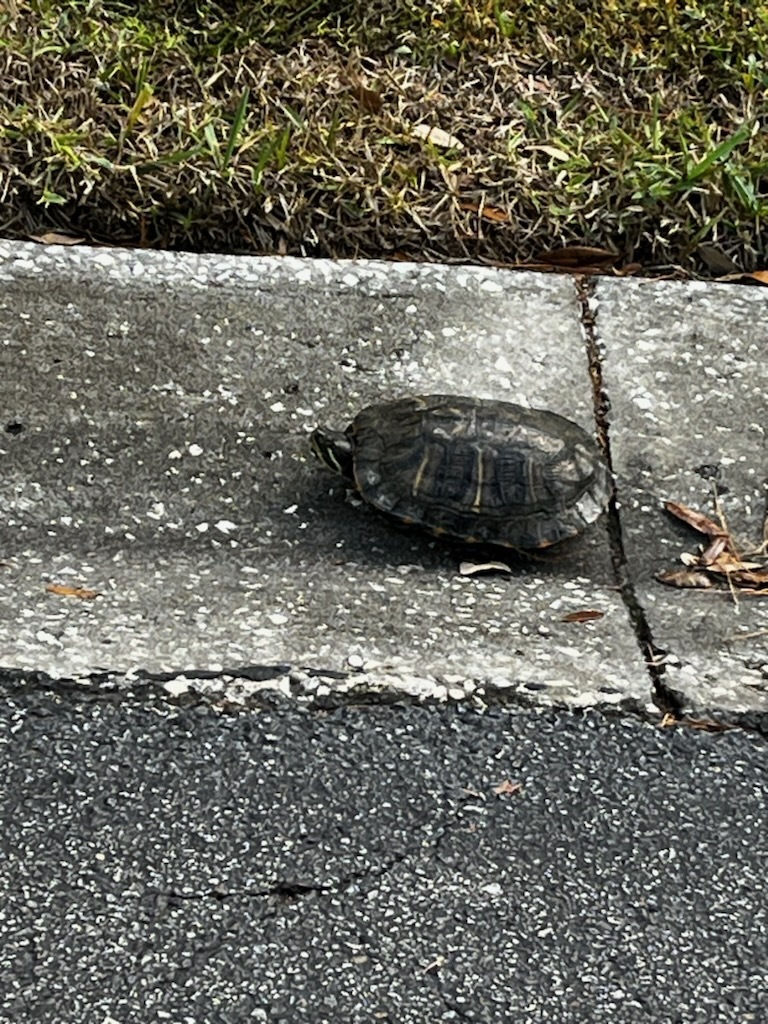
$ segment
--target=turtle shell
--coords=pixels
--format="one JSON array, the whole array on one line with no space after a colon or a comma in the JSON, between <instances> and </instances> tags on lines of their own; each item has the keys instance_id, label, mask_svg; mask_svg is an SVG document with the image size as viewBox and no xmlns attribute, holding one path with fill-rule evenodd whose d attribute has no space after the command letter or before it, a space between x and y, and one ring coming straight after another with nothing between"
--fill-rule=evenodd
<instances>
[{"instance_id":1,"label":"turtle shell","mask_svg":"<svg viewBox=\"0 0 768 1024\"><path fill-rule=\"evenodd\" d=\"M467 541L529 549L542 548L576 535L600 516L612 492L611 475L592 437L577 424L552 412L525 408L513 403L459 396L435 395L405 398L364 408L345 431L351 446L353 480L362 497L372 505L399 520Z\"/></svg>"}]
</instances>

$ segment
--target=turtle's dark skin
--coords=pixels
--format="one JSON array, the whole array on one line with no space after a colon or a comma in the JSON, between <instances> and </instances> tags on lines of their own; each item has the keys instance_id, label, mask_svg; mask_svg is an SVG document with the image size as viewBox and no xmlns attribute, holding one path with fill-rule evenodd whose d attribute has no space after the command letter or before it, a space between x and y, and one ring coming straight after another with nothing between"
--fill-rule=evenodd
<instances>
[{"instance_id":1,"label":"turtle's dark skin","mask_svg":"<svg viewBox=\"0 0 768 1024\"><path fill-rule=\"evenodd\" d=\"M365 501L398 520L465 541L525 549L541 549L579 534L599 517L608 503L613 485L607 466L591 436L574 422L549 411L528 409L512 403L445 394L404 398L364 408L343 433L319 427L311 434L312 449L323 463L352 482Z\"/></svg>"}]
</instances>

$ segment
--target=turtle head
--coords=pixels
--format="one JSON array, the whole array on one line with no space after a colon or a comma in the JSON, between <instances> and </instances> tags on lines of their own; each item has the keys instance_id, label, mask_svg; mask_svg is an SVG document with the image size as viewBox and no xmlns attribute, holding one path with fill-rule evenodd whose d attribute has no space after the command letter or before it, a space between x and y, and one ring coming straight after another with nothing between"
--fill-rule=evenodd
<instances>
[{"instance_id":1,"label":"turtle head","mask_svg":"<svg viewBox=\"0 0 768 1024\"><path fill-rule=\"evenodd\" d=\"M310 444L313 452L320 461L335 472L350 480L354 480L353 459L354 446L350 437L345 433L319 427L310 434Z\"/></svg>"}]
</instances>

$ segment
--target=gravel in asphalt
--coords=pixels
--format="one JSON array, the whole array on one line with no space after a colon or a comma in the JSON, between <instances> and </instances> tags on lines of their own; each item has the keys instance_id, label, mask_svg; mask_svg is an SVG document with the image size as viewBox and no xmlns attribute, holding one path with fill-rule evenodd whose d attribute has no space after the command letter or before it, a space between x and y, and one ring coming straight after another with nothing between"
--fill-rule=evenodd
<instances>
[{"instance_id":1,"label":"gravel in asphalt","mask_svg":"<svg viewBox=\"0 0 768 1024\"><path fill-rule=\"evenodd\" d=\"M757 1022L768 1014L768 833L765 827L768 751L764 738L741 731L670 730L594 712L361 705L320 712L283 703L242 714L204 704L179 707L152 700L8 684L0 709L3 880L0 1021L117 1022L320 1024L460 1022Z\"/></svg>"}]
</instances>

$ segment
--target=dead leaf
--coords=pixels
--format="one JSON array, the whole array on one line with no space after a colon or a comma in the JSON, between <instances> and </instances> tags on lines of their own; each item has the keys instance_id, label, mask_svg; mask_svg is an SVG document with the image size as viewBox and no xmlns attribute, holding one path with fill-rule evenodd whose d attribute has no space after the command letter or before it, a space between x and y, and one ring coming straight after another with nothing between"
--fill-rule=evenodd
<instances>
[{"instance_id":1,"label":"dead leaf","mask_svg":"<svg viewBox=\"0 0 768 1024\"><path fill-rule=\"evenodd\" d=\"M729 731L736 727L728 723L705 719L697 719L685 717L680 720L680 724L686 727L713 733Z\"/></svg>"},{"instance_id":2,"label":"dead leaf","mask_svg":"<svg viewBox=\"0 0 768 1024\"><path fill-rule=\"evenodd\" d=\"M717 278L718 283L726 282L727 283L740 283L750 285L750 284L768 286L768 270L760 270L752 272L742 272L725 275Z\"/></svg>"},{"instance_id":3,"label":"dead leaf","mask_svg":"<svg viewBox=\"0 0 768 1024\"><path fill-rule=\"evenodd\" d=\"M462 561L459 566L459 574L463 576L471 576L483 573L492 573L496 572L511 573L511 568L507 564L496 561L492 561L483 563L475 563L467 561Z\"/></svg>"},{"instance_id":4,"label":"dead leaf","mask_svg":"<svg viewBox=\"0 0 768 1024\"><path fill-rule=\"evenodd\" d=\"M437 127L431 127L425 124L417 124L411 130L411 135L440 148L451 148L459 150L464 148L460 140L441 128Z\"/></svg>"},{"instance_id":5,"label":"dead leaf","mask_svg":"<svg viewBox=\"0 0 768 1024\"><path fill-rule=\"evenodd\" d=\"M471 212L478 213L481 218L496 222L509 222L509 214L505 211L497 208L474 203L459 203L460 209Z\"/></svg>"},{"instance_id":6,"label":"dead leaf","mask_svg":"<svg viewBox=\"0 0 768 1024\"><path fill-rule=\"evenodd\" d=\"M721 589L728 588L734 601L738 602L738 595L768 596L768 565L761 561L745 561L727 528L727 521L718 497L715 491L715 507L720 523L715 522L705 515L681 503L665 501L664 506L668 512L709 538L709 543L696 554L684 551L679 558L686 568L664 571L656 574L655 579L664 584L681 588L706 589Z\"/></svg>"},{"instance_id":7,"label":"dead leaf","mask_svg":"<svg viewBox=\"0 0 768 1024\"><path fill-rule=\"evenodd\" d=\"M584 609L566 614L561 620L565 622L580 623L597 620L604 617L604 612L594 609Z\"/></svg>"},{"instance_id":8,"label":"dead leaf","mask_svg":"<svg viewBox=\"0 0 768 1024\"><path fill-rule=\"evenodd\" d=\"M699 255L710 271L715 275L740 274L739 266L717 246L709 243L703 243L699 245L697 250Z\"/></svg>"},{"instance_id":9,"label":"dead leaf","mask_svg":"<svg viewBox=\"0 0 768 1024\"><path fill-rule=\"evenodd\" d=\"M75 597L82 600L92 600L101 595L100 592L81 587L77 587L63 584L48 584L45 588L47 592L61 596L68 596Z\"/></svg>"},{"instance_id":10,"label":"dead leaf","mask_svg":"<svg viewBox=\"0 0 768 1024\"><path fill-rule=\"evenodd\" d=\"M666 728L685 727L710 732L725 732L735 727L731 725L707 719L697 719L683 716L677 717L671 714L667 713L663 717L660 723L661 728Z\"/></svg>"},{"instance_id":11,"label":"dead leaf","mask_svg":"<svg viewBox=\"0 0 768 1024\"><path fill-rule=\"evenodd\" d=\"M711 542L698 558L698 564L709 566L719 561L726 552L730 545L730 538L728 534L722 534L712 538Z\"/></svg>"},{"instance_id":12,"label":"dead leaf","mask_svg":"<svg viewBox=\"0 0 768 1024\"><path fill-rule=\"evenodd\" d=\"M663 507L671 514L699 532L711 537L729 536L722 526L701 513L684 504L665 500Z\"/></svg>"},{"instance_id":13,"label":"dead leaf","mask_svg":"<svg viewBox=\"0 0 768 1024\"><path fill-rule=\"evenodd\" d=\"M598 272L614 264L618 258L617 254L604 249L586 246L569 246L541 252L535 258L535 262L546 264L550 266L580 272Z\"/></svg>"},{"instance_id":14,"label":"dead leaf","mask_svg":"<svg viewBox=\"0 0 768 1024\"><path fill-rule=\"evenodd\" d=\"M763 568L761 563L755 562L745 562L740 558L728 552L723 552L717 558L710 562L704 561L704 553L700 557L699 564L710 572L727 575L742 571L759 570Z\"/></svg>"},{"instance_id":15,"label":"dead leaf","mask_svg":"<svg viewBox=\"0 0 768 1024\"><path fill-rule=\"evenodd\" d=\"M381 92L368 88L361 83L357 83L350 90L351 94L359 104L361 108L370 113L379 113L383 106L383 98Z\"/></svg>"},{"instance_id":16,"label":"dead leaf","mask_svg":"<svg viewBox=\"0 0 768 1024\"><path fill-rule=\"evenodd\" d=\"M739 587L743 587L755 590L762 590L768 588L768 567L757 571L745 569L732 570L728 575L729 580L735 585Z\"/></svg>"},{"instance_id":17,"label":"dead leaf","mask_svg":"<svg viewBox=\"0 0 768 1024\"><path fill-rule=\"evenodd\" d=\"M527 150L532 151L541 151L553 158L564 162L571 159L571 155L562 149L558 147L547 144L542 144L540 145L534 145L526 147Z\"/></svg>"},{"instance_id":18,"label":"dead leaf","mask_svg":"<svg viewBox=\"0 0 768 1024\"><path fill-rule=\"evenodd\" d=\"M574 273L583 276L602 275L606 273L606 268L599 266L560 267L555 265L545 263L525 262L525 263L513 265L513 269L521 269L538 273Z\"/></svg>"},{"instance_id":19,"label":"dead leaf","mask_svg":"<svg viewBox=\"0 0 768 1024\"><path fill-rule=\"evenodd\" d=\"M512 795L522 791L522 784L519 782L513 782L509 779L505 779L493 789L493 793L498 796L505 795Z\"/></svg>"},{"instance_id":20,"label":"dead leaf","mask_svg":"<svg viewBox=\"0 0 768 1024\"><path fill-rule=\"evenodd\" d=\"M85 243L85 237L72 236L51 231L38 235L29 235L31 239L42 244L51 245L55 244L62 245L75 245Z\"/></svg>"},{"instance_id":21,"label":"dead leaf","mask_svg":"<svg viewBox=\"0 0 768 1024\"><path fill-rule=\"evenodd\" d=\"M706 589L712 589L715 585L711 577L706 572L684 569L680 570L669 570L660 572L655 575L656 580L663 584L679 588Z\"/></svg>"}]
</instances>

